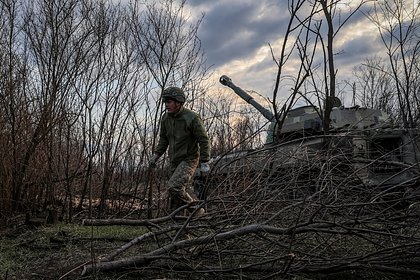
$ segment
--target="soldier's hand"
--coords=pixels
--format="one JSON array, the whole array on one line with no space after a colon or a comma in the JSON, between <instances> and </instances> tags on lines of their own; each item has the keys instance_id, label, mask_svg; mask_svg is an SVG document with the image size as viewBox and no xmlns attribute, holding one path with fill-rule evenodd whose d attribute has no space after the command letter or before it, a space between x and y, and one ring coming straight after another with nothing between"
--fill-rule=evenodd
<instances>
[{"instance_id":1,"label":"soldier's hand","mask_svg":"<svg viewBox=\"0 0 420 280\"><path fill-rule=\"evenodd\" d=\"M149 163L149 167L152 168L156 168L156 164L159 157L155 154L152 154L154 155L150 158Z\"/></svg>"}]
</instances>

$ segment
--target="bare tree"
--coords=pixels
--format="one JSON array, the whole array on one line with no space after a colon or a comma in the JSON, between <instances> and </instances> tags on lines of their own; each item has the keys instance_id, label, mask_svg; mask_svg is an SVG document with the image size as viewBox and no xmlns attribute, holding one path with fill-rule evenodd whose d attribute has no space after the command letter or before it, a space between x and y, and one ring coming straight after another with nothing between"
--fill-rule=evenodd
<instances>
[{"instance_id":1,"label":"bare tree","mask_svg":"<svg viewBox=\"0 0 420 280\"><path fill-rule=\"evenodd\" d=\"M185 0L181 1L178 5L174 0L165 0L160 3L150 2L146 1L145 7L141 6L137 3L131 7L132 14L130 24L132 29L133 39L133 45L137 52L140 63L145 65L149 74L153 78L152 83L157 85L158 89L158 97L163 89L169 85L176 85L188 90L187 92L190 93L189 100L194 100L194 92L200 90L195 87L201 83L205 76L207 70L205 67L200 43L197 37L197 32L201 22L201 17L196 23L192 24L188 23L189 18L184 9ZM159 115L162 113L160 107L160 98L155 98L156 109L152 120L156 120L153 127L153 136L157 135ZM140 8L144 8L143 12Z\"/></svg>"},{"instance_id":2,"label":"bare tree","mask_svg":"<svg viewBox=\"0 0 420 280\"><path fill-rule=\"evenodd\" d=\"M383 43L386 49L386 53L390 67L389 75L394 81L399 110L401 111L402 116L401 120L404 126L408 128L417 127L419 116L419 96L418 92L419 84L419 54L420 50L419 29L420 25L419 21L420 5L419 1L410 1L395 0L391 1L381 1L375 4L373 12L369 16L370 20L377 26Z\"/></svg>"},{"instance_id":3,"label":"bare tree","mask_svg":"<svg viewBox=\"0 0 420 280\"><path fill-rule=\"evenodd\" d=\"M213 112L214 118L211 119L211 124L208 128L208 133L211 138L212 146L212 150L215 155L219 155L227 152L232 150L234 146L234 142L230 140L233 138L231 125L233 116L234 106L234 99L230 97L224 96L221 92L220 94L216 94L216 98L209 98L206 103L209 111Z\"/></svg>"},{"instance_id":4,"label":"bare tree","mask_svg":"<svg viewBox=\"0 0 420 280\"><path fill-rule=\"evenodd\" d=\"M261 133L263 128L267 126L267 120L263 119L260 113L253 108L248 106L245 102L238 102L236 96L221 91L213 96L206 96L199 99L202 100L199 110L206 118L204 119L212 144L212 152L215 156L219 156L228 153L260 147L264 144L265 138L265 134Z\"/></svg>"},{"instance_id":5,"label":"bare tree","mask_svg":"<svg viewBox=\"0 0 420 280\"><path fill-rule=\"evenodd\" d=\"M356 83L353 85L355 94L354 99L358 101L357 103L365 107L379 109L387 113L395 120L400 119L400 111L397 106L397 100L395 94L394 84L392 78L386 68L384 61L378 57L371 58L367 58L365 62L354 70L354 74L356 78Z\"/></svg>"},{"instance_id":6,"label":"bare tree","mask_svg":"<svg viewBox=\"0 0 420 280\"><path fill-rule=\"evenodd\" d=\"M2 201L1 206L11 211L54 204L57 199L62 200L69 221L72 217L72 207L76 204L81 208L88 204L93 215L93 205L98 202L99 214L104 214L109 205L126 205L126 197L130 198L132 205L145 199L143 188L138 184L144 180L145 165L157 132L157 123L162 112L159 97L161 90L169 84L177 84L185 88L189 94L190 106L194 106L200 96L205 93L201 83L207 72L197 34L201 18L192 24L184 9L184 2L164 1L158 4L150 2L137 5L120 5L110 1L80 0L22 1L1 1L0 55L4 63L0 67L2 76L0 103L1 152L3 162L0 172Z\"/></svg>"},{"instance_id":7,"label":"bare tree","mask_svg":"<svg viewBox=\"0 0 420 280\"><path fill-rule=\"evenodd\" d=\"M150 155L155 146L155 140L159 129L158 125L163 112L161 106L160 94L168 85L175 85L181 87L189 93L187 104L195 98L195 94L201 92L200 84L206 75L207 71L204 61L200 43L197 36L198 29L201 22L201 18L195 23L190 23L184 8L185 1L179 1L179 4L172 0L166 0L159 3L147 0L143 6L137 2L130 7L131 12L130 25L132 32L132 41L139 63L144 65L150 78L149 82L155 90L149 92L146 115L148 121L144 123L152 129L144 128L151 133L151 145L146 148L150 151L145 155ZM148 189L148 209L152 208L152 189L148 180L145 185ZM146 178L150 178L150 170L147 170Z\"/></svg>"},{"instance_id":8,"label":"bare tree","mask_svg":"<svg viewBox=\"0 0 420 280\"><path fill-rule=\"evenodd\" d=\"M102 38L96 41L97 35L91 27L89 14L94 8L93 4L88 1L40 1L27 4L25 19L25 30L30 58L36 70L34 77L36 82L29 92L40 102L36 105L40 108L40 116L26 157L30 157L43 138L49 136L51 141L55 142L55 132L69 115L80 116L84 109L79 105L78 100L74 100L75 94L80 93L80 88L77 84L86 72L87 67L93 60L94 52L101 43ZM62 176L55 170L49 170L46 174L48 193L52 196L56 195L53 182ZM51 169L57 154L51 151L48 163ZM87 177L88 179L93 160L87 162ZM48 146L55 147L50 143L45 142ZM95 143L91 143L90 147L95 147ZM76 104L76 107L66 107ZM72 130L76 126L67 128ZM73 119L72 125L77 120Z\"/></svg>"},{"instance_id":9,"label":"bare tree","mask_svg":"<svg viewBox=\"0 0 420 280\"><path fill-rule=\"evenodd\" d=\"M306 17L303 19L298 18L298 13L305 4L305 0L300 0L296 2L292 1L288 1L288 6L290 17L283 41L280 51L280 55L277 60L273 52L273 60L274 60L278 68L274 90L272 103L278 127L280 130L285 119L287 112L291 109L295 102L297 96L304 81L309 77L310 73L313 56L308 53L308 43L309 37L307 37L310 29L306 27L306 33L304 32L305 28L305 24L311 23L311 17ZM277 101L278 92L284 75L285 75L282 70L294 51L296 47L300 56L301 62L299 70L294 78L294 84L292 87L292 92L287 103L286 102L279 111ZM287 47L289 43L289 38L295 30L298 35L295 42L289 50ZM303 41L302 42L299 36L302 32Z\"/></svg>"},{"instance_id":10,"label":"bare tree","mask_svg":"<svg viewBox=\"0 0 420 280\"><path fill-rule=\"evenodd\" d=\"M17 37L20 31L18 12L20 8L20 3L15 1L0 1L0 56L2 62L0 66L0 142L1 159L0 176L0 190L2 199L0 208L2 211L9 211L13 208L17 209L18 203L17 198L20 197L20 190L21 186L19 182L22 177L20 173L22 169L21 160L21 154L24 148L24 140L25 131L30 123L29 119L31 114L24 88L26 84L29 70L25 61L25 57L20 56L16 50L21 46Z\"/></svg>"},{"instance_id":11,"label":"bare tree","mask_svg":"<svg viewBox=\"0 0 420 280\"><path fill-rule=\"evenodd\" d=\"M288 5L290 16L289 24L286 29L282 45L280 49L280 55L277 60L273 52L273 57L278 68L275 87L273 94L273 106L280 129L288 111L294 106L297 99L302 97L308 103L314 105L318 103L320 109L319 114L323 122L323 131L328 134L330 123L330 114L338 95L337 88L337 65L335 65L335 57L336 53L334 43L340 31L354 14L368 1L362 0L355 3L348 1L326 1L322 0L310 1L303 0L299 1L289 1ZM276 101L282 81L292 80L291 93L281 110L278 110ZM292 58L296 58L300 63L299 69L292 79L288 78L283 68ZM318 50L321 50L322 61L320 66L314 63ZM289 42L291 38L296 38L293 42Z\"/></svg>"}]
</instances>

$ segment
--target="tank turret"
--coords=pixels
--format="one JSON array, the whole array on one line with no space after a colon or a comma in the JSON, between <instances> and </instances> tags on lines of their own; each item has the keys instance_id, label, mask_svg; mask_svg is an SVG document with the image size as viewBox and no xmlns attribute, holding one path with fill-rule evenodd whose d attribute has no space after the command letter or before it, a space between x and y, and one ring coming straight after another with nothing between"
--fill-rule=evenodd
<instances>
[{"instance_id":1,"label":"tank turret","mask_svg":"<svg viewBox=\"0 0 420 280\"><path fill-rule=\"evenodd\" d=\"M282 127L276 126L276 119L273 113L260 104L252 97L242 89L234 84L230 78L225 75L220 77L220 83L230 88L244 100L258 110L265 118L271 122L268 133L266 144L281 141L283 138L288 140L304 136L322 134L324 133L319 109L312 105L304 106L292 109L288 111ZM347 108L341 106L341 102L336 98L338 101L336 106L332 109L330 117L330 131L335 132L365 130L371 128L385 128L391 126L391 120L387 114L379 110L366 108L362 108L358 106Z\"/></svg>"}]
</instances>

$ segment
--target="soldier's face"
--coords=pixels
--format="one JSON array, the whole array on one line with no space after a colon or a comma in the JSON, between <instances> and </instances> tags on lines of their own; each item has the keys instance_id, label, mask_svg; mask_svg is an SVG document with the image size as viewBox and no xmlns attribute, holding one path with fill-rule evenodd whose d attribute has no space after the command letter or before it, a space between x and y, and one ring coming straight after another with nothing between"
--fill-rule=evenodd
<instances>
[{"instance_id":1,"label":"soldier's face","mask_svg":"<svg viewBox=\"0 0 420 280\"><path fill-rule=\"evenodd\" d=\"M176 113L180 110L181 106L181 103L179 103L173 100L169 99L168 99L164 101L165 105L165 108L168 114L169 113Z\"/></svg>"}]
</instances>

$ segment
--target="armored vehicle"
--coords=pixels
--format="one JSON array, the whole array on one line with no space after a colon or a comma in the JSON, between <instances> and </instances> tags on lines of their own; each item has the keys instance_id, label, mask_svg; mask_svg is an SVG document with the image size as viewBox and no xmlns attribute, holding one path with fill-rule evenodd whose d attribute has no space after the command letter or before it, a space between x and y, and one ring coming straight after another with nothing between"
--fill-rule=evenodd
<instances>
[{"instance_id":1,"label":"armored vehicle","mask_svg":"<svg viewBox=\"0 0 420 280\"><path fill-rule=\"evenodd\" d=\"M314 106L305 106L293 109L288 112L281 127L277 123L276 118L272 112L261 105L246 92L234 84L228 76L220 76L220 82L231 89L247 102L256 108L271 124L269 129L266 143L263 147L253 150L240 151L218 156L215 160L214 171L218 174L225 174L242 171L244 175L255 174L263 174L268 177L281 173L296 172L290 170L301 170L303 166L309 167L302 173L314 180L320 180L319 173L327 174L325 170L327 166L331 171L331 177L339 178L344 181L349 180L356 180L365 186L409 186L418 185L420 170L420 130L402 128L393 124L387 114L379 110L367 108L355 107L346 108L337 101L330 115L330 125L328 133L324 131L318 108Z\"/></svg>"}]
</instances>

